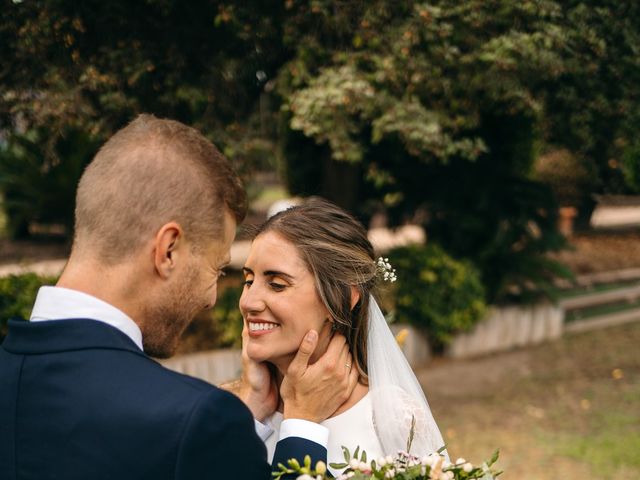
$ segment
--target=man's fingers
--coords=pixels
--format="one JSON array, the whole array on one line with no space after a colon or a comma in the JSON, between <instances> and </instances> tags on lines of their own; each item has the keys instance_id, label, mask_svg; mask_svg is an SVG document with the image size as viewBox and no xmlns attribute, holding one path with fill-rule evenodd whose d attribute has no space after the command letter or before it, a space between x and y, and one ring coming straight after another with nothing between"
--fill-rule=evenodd
<instances>
[{"instance_id":1,"label":"man's fingers","mask_svg":"<svg viewBox=\"0 0 640 480\"><path fill-rule=\"evenodd\" d=\"M243 347L246 347L249 338L247 325L245 324L243 327L241 335L242 339L242 343Z\"/></svg>"},{"instance_id":2,"label":"man's fingers","mask_svg":"<svg viewBox=\"0 0 640 480\"><path fill-rule=\"evenodd\" d=\"M359 372L357 368L353 363L353 358L351 354L347 349L346 355L339 358L342 363L343 372L343 376L342 384L344 388L341 392L345 401L350 397L359 379Z\"/></svg>"},{"instance_id":3,"label":"man's fingers","mask_svg":"<svg viewBox=\"0 0 640 480\"><path fill-rule=\"evenodd\" d=\"M242 359L243 363L247 364L249 360L247 352L248 336L248 330L246 326L247 325L245 325L242 331ZM243 369L244 370L246 369L246 365Z\"/></svg>"},{"instance_id":4,"label":"man's fingers","mask_svg":"<svg viewBox=\"0 0 640 480\"><path fill-rule=\"evenodd\" d=\"M349 345L345 343L342 349L339 357L338 357L340 362L342 362L342 364L351 364L351 354L349 349Z\"/></svg>"},{"instance_id":5,"label":"man's fingers","mask_svg":"<svg viewBox=\"0 0 640 480\"><path fill-rule=\"evenodd\" d=\"M349 398L358 382L359 377L359 373L358 369L354 366L353 365L350 371L349 378L349 380L347 390L347 398Z\"/></svg>"},{"instance_id":6,"label":"man's fingers","mask_svg":"<svg viewBox=\"0 0 640 480\"><path fill-rule=\"evenodd\" d=\"M343 349L347 344L346 337L340 333L336 333L331 340L327 348L327 350L323 357L332 358L339 358L340 355Z\"/></svg>"},{"instance_id":7,"label":"man's fingers","mask_svg":"<svg viewBox=\"0 0 640 480\"><path fill-rule=\"evenodd\" d=\"M318 333L314 330L310 330L303 339L296 355L290 365L287 373L296 376L300 376L307 368L309 360L317 345L318 339Z\"/></svg>"}]
</instances>

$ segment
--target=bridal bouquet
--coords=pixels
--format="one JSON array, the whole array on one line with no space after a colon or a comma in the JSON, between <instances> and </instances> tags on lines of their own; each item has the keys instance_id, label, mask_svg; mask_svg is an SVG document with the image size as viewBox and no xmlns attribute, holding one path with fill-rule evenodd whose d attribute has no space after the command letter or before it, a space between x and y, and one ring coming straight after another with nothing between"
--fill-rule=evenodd
<instances>
[{"instance_id":1,"label":"bridal bouquet","mask_svg":"<svg viewBox=\"0 0 640 480\"><path fill-rule=\"evenodd\" d=\"M409 480L493 480L503 472L495 471L492 467L497 460L499 451L496 451L490 461L484 463L480 466L475 466L461 458L452 463L448 462L441 453L443 449L438 452L423 457L419 457L400 451L395 457L389 456L383 457L367 462L366 452L360 452L357 448L352 457L348 449L343 447L345 463L336 464L332 462L331 467L337 469L345 468L342 474L338 476L336 480L372 480L376 479ZM299 474L296 480L326 480L334 477L328 476L326 463L319 461L312 470L310 456L304 458L304 465L300 465L298 461L294 459L288 461L288 467L279 463L280 472L273 472L274 479L279 479L286 474Z\"/></svg>"}]
</instances>

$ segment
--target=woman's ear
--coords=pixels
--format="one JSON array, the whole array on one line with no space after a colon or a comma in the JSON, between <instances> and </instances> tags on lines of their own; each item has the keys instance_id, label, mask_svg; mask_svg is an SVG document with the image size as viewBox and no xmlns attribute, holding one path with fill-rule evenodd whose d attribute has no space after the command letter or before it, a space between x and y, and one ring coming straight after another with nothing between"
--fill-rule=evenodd
<instances>
[{"instance_id":1,"label":"woman's ear","mask_svg":"<svg viewBox=\"0 0 640 480\"><path fill-rule=\"evenodd\" d=\"M351 286L351 305L350 309L353 310L356 305L360 300L360 293L359 289L355 286Z\"/></svg>"}]
</instances>

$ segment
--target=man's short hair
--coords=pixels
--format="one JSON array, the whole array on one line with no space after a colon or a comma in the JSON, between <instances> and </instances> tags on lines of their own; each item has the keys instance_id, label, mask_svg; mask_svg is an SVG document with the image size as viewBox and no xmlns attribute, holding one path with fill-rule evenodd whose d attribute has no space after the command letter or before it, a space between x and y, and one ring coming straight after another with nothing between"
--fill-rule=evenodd
<instances>
[{"instance_id":1,"label":"man's short hair","mask_svg":"<svg viewBox=\"0 0 640 480\"><path fill-rule=\"evenodd\" d=\"M231 213L239 224L244 219L247 209L246 195L240 180L227 159L198 131L177 121L156 118L145 113L116 133L105 143L85 170L79 182L76 198L74 250L88 248L97 253L103 262L113 264L135 252L167 222L174 221L181 225L187 237L196 247L223 235L225 210Z\"/></svg>"}]
</instances>

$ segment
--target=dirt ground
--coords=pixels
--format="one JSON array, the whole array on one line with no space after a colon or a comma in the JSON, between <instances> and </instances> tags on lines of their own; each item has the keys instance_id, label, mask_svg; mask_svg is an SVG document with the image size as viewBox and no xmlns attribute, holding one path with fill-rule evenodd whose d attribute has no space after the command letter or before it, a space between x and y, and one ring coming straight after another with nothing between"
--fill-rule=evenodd
<instances>
[{"instance_id":1,"label":"dirt ground","mask_svg":"<svg viewBox=\"0 0 640 480\"><path fill-rule=\"evenodd\" d=\"M557 341L531 348L463 361L440 359L417 372L453 458L464 457L475 463L488 459L496 448L500 448L501 456L497 466L505 471L502 479L535 480L603 480L640 480L640 330L640 321L629 325L570 336Z\"/></svg>"}]
</instances>

